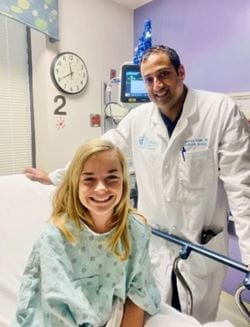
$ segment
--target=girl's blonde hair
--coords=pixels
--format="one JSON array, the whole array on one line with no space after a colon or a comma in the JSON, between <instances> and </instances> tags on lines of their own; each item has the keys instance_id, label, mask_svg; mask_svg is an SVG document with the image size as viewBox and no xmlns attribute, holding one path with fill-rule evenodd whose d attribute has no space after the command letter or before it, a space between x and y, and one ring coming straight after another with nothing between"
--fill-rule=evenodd
<instances>
[{"instance_id":1,"label":"girl's blonde hair","mask_svg":"<svg viewBox=\"0 0 250 327\"><path fill-rule=\"evenodd\" d=\"M75 234L74 236L67 226L67 221L72 220L78 229L82 228L81 221L85 222L88 226L93 226L92 218L87 208L83 206L79 198L79 186L80 176L88 159L95 154L105 151L114 151L121 165L123 178L123 187L121 199L114 209L112 226L116 228L108 241L108 246L114 254L122 260L126 260L130 253L130 244L128 234L128 213L133 210L130 206L129 198L130 192L127 165L124 156L117 146L106 140L102 139L95 139L81 146L76 153L70 165L62 182L58 188L54 196L53 201L52 221L60 230L64 235L67 240L72 242L76 241ZM121 242L119 246L119 241Z\"/></svg>"}]
</instances>

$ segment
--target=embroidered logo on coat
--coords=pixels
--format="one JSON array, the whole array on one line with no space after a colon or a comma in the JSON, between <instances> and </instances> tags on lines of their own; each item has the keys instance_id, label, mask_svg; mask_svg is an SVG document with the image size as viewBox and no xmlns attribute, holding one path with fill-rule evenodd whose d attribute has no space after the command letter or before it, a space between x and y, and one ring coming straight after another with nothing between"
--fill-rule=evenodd
<instances>
[{"instance_id":1,"label":"embroidered logo on coat","mask_svg":"<svg viewBox=\"0 0 250 327\"><path fill-rule=\"evenodd\" d=\"M155 149L157 145L157 142L153 140L148 138L146 135L143 135L138 138L138 144L141 149L151 151Z\"/></svg>"}]
</instances>

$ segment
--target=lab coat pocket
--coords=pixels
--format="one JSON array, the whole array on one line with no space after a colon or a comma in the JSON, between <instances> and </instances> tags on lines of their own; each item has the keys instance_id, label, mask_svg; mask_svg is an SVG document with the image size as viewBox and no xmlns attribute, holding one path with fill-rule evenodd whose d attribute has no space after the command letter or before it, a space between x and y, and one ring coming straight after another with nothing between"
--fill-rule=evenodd
<instances>
[{"instance_id":1,"label":"lab coat pocket","mask_svg":"<svg viewBox=\"0 0 250 327\"><path fill-rule=\"evenodd\" d=\"M214 260L197 253L191 253L190 257L189 266L191 269L193 274L197 276L205 276L219 270L222 266L222 264ZM218 253L224 255L226 254L225 235L224 229L220 231L216 232L216 235L214 236L205 244L203 246L208 249Z\"/></svg>"},{"instance_id":2,"label":"lab coat pocket","mask_svg":"<svg viewBox=\"0 0 250 327\"><path fill-rule=\"evenodd\" d=\"M179 160L179 179L180 183L184 188L192 190L193 189L204 189L209 188L213 179L215 172L215 168L212 149L206 149L204 150L191 152L187 151L180 153Z\"/></svg>"}]
</instances>

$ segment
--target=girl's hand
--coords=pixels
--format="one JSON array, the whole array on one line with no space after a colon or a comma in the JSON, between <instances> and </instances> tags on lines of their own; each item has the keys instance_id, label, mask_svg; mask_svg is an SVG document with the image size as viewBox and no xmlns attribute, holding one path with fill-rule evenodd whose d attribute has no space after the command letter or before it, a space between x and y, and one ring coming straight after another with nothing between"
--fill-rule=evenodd
<instances>
[{"instance_id":1,"label":"girl's hand","mask_svg":"<svg viewBox=\"0 0 250 327\"><path fill-rule=\"evenodd\" d=\"M127 298L125 303L124 306L124 310L122 322L120 327L143 327L144 325L144 310L143 310L136 305L128 298Z\"/></svg>"}]
</instances>

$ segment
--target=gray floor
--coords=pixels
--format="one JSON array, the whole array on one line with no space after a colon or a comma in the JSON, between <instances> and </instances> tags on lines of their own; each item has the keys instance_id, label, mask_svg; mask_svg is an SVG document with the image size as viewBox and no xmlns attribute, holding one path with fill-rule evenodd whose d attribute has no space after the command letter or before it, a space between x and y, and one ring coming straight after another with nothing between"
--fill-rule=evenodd
<instances>
[{"instance_id":1,"label":"gray floor","mask_svg":"<svg viewBox=\"0 0 250 327\"><path fill-rule=\"evenodd\" d=\"M236 327L249 327L250 325L245 319L238 308L235 301L233 296L231 294L224 292L222 292L217 319L218 320L227 320L231 322ZM250 304L246 304L246 305L250 311Z\"/></svg>"}]
</instances>

